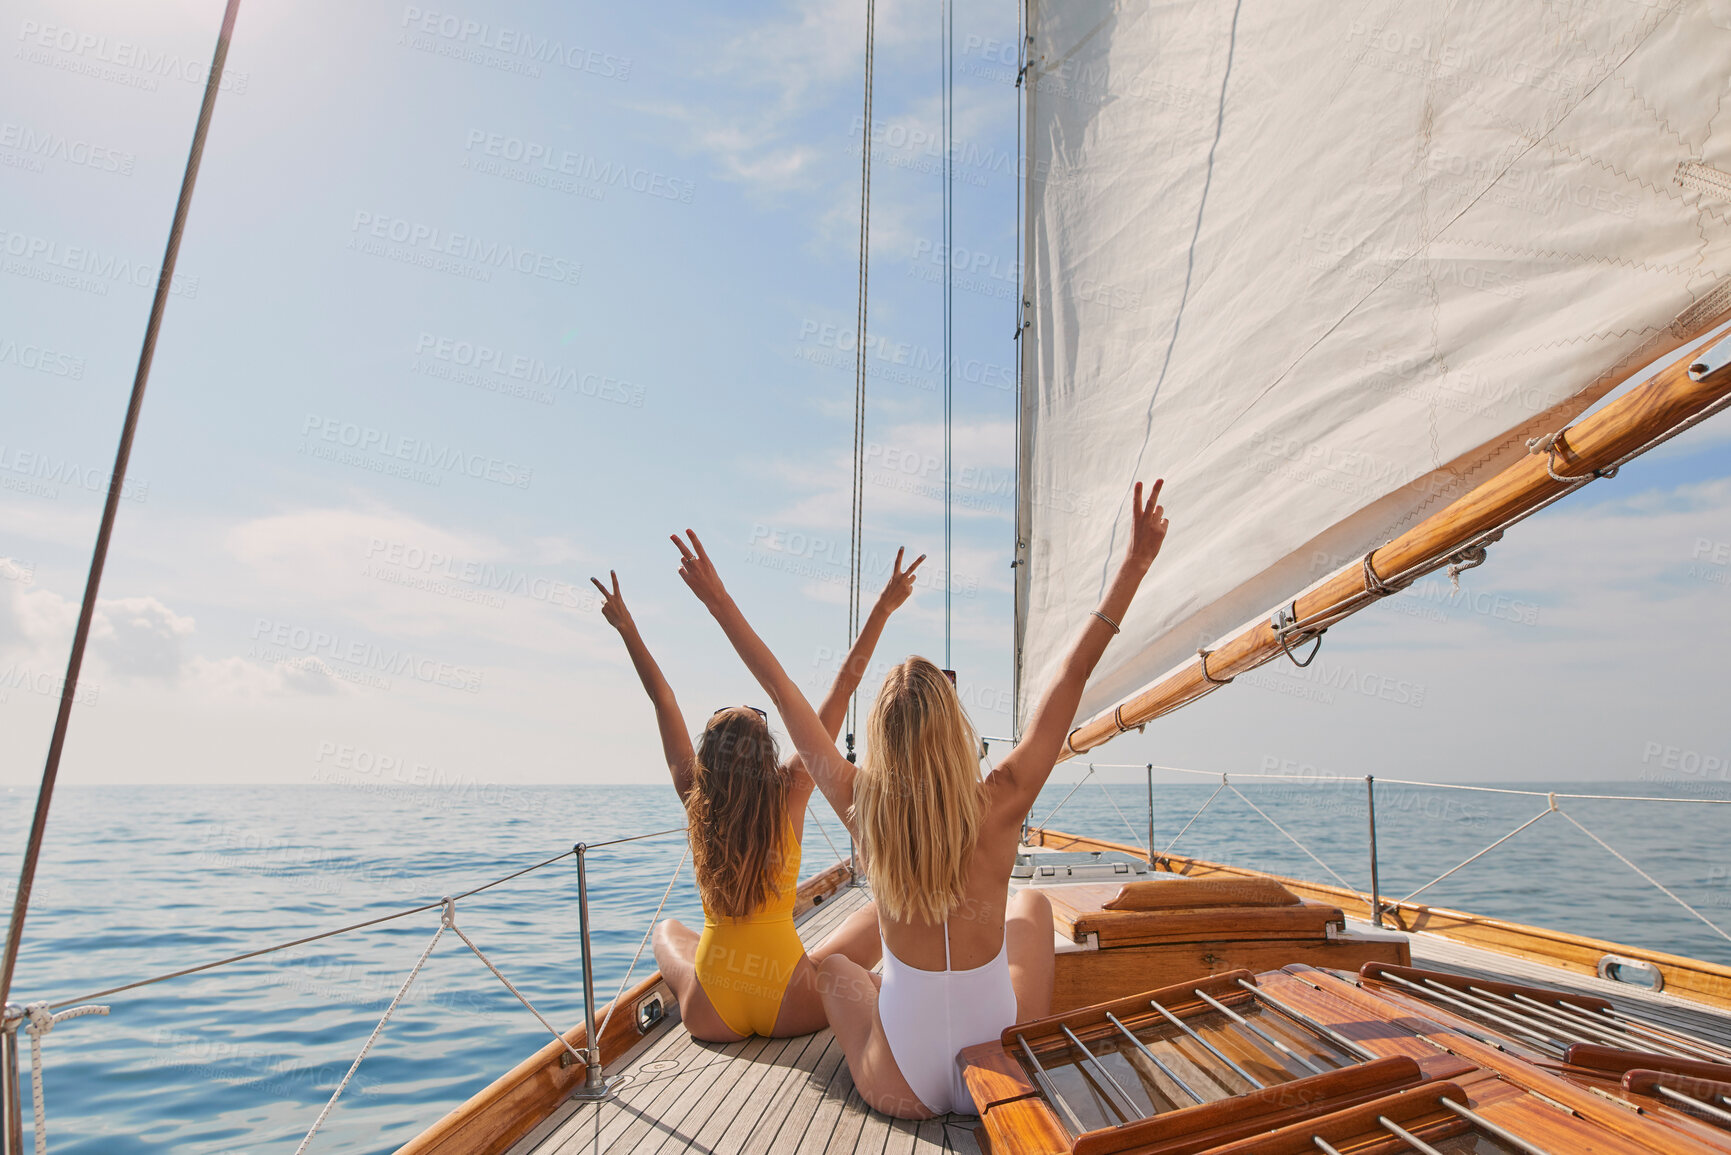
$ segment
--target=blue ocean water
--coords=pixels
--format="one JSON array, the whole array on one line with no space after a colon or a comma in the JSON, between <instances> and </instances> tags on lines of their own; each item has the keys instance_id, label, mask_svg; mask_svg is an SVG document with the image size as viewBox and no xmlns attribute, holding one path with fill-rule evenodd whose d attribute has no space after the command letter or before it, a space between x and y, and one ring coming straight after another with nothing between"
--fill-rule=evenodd
<instances>
[{"instance_id":1,"label":"blue ocean water","mask_svg":"<svg viewBox=\"0 0 1731 1155\"><path fill-rule=\"evenodd\" d=\"M356 780L311 787L66 787L56 800L13 998L54 1001L391 912L480 884L570 847L679 825L683 818L670 789L646 786L420 789ZM102 1000L113 1015L64 1023L44 1042L49 1133L57 1153L91 1155L291 1153L439 924L434 910L362 931ZM316 1152L389 1152L544 1043L548 1035L455 937L447 933L313 1146ZM1731 945L1628 870L1563 819L1555 814L1425 894L1435 903L1730 963ZM566 860L459 903L458 924L553 1022L565 1027L582 1017L575 868ZM1544 799L1378 785L1377 809L1382 892L1402 896L1546 808ZM1731 856L1721 807L1564 800L1565 811L1719 923L1731 922ZM589 856L598 1001L616 990L684 848L678 835L599 849ZM1369 883L1363 784L1285 782L1242 786L1243 792L1355 887ZM1328 882L1329 872L1226 790L1185 830L1176 850ZM1053 826L1139 844L1147 840L1148 798L1142 782L1086 780L1051 821ZM1163 847L1215 791L1214 783L1156 786L1155 839ZM34 796L19 790L0 796L0 870L14 871ZM687 864L666 909L689 923L702 917ZM835 860L821 831L808 824L805 874ZM1033 812L1043 819L1079 777L1066 767ZM1651 784L1551 785L1545 789L1652 794ZM843 837L832 816L820 812L833 838ZM654 967L646 950L636 977Z\"/></svg>"}]
</instances>

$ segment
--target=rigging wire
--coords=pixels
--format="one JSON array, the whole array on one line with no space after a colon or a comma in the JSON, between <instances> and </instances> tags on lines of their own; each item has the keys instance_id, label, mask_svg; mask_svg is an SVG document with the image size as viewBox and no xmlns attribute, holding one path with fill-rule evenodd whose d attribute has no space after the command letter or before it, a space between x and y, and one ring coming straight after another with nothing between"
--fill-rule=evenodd
<instances>
[{"instance_id":1,"label":"rigging wire","mask_svg":"<svg viewBox=\"0 0 1731 1155\"><path fill-rule=\"evenodd\" d=\"M4 1003L10 992L42 842L78 686L78 681L146 388L208 132L238 11L239 0L227 0L180 188L135 375L93 553L31 827L0 964L0 1003Z\"/></svg>"},{"instance_id":2,"label":"rigging wire","mask_svg":"<svg viewBox=\"0 0 1731 1155\"><path fill-rule=\"evenodd\" d=\"M941 128L943 155L942 182L942 251L944 255L944 271L942 305L943 347L943 430L944 508L943 515L944 569L944 668L953 670L952 645L953 528L952 523L953 489L953 298L954 243L953 214L954 201L953 162L954 61L953 42L954 5L952 0L940 0L941 92Z\"/></svg>"},{"instance_id":3,"label":"rigging wire","mask_svg":"<svg viewBox=\"0 0 1731 1155\"><path fill-rule=\"evenodd\" d=\"M1030 90L1026 83L1030 64L1027 0L1018 5L1018 25L1016 125L1017 164L1013 180L1015 187L1015 289L1013 305L1015 310L1016 380L1014 399L1014 432L1015 444L1014 491L1016 496L1011 567L1013 571L1012 642L1012 742L1020 737L1023 663L1022 648L1026 607L1027 560L1024 554L1023 387L1026 345L1028 303L1024 298L1023 271L1024 224L1023 213L1025 151L1024 116Z\"/></svg>"},{"instance_id":4,"label":"rigging wire","mask_svg":"<svg viewBox=\"0 0 1731 1155\"><path fill-rule=\"evenodd\" d=\"M843 652L849 652L859 632L862 577L863 529L864 433L870 220L871 151L875 41L875 0L867 0L864 66L860 193L859 252L855 341L856 372L854 403L852 496L850 514L849 578L847 646ZM847 715L847 758L854 760L858 709L858 686L849 699Z\"/></svg>"}]
</instances>

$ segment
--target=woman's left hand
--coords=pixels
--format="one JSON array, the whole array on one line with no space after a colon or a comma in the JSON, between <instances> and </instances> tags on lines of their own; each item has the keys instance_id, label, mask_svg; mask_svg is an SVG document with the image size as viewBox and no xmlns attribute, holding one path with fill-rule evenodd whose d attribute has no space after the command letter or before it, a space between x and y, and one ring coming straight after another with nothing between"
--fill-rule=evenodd
<instances>
[{"instance_id":1,"label":"woman's left hand","mask_svg":"<svg viewBox=\"0 0 1731 1155\"><path fill-rule=\"evenodd\" d=\"M605 621L623 634L635 629L634 622L621 594L616 572L610 571L612 590L610 591L592 576L591 581L602 596L601 611Z\"/></svg>"},{"instance_id":2,"label":"woman's left hand","mask_svg":"<svg viewBox=\"0 0 1731 1155\"><path fill-rule=\"evenodd\" d=\"M922 553L905 571L901 568L905 551L904 547L898 549L890 578L880 595L878 601L887 611L894 611L907 601L913 591L916 571L927 557Z\"/></svg>"}]
</instances>

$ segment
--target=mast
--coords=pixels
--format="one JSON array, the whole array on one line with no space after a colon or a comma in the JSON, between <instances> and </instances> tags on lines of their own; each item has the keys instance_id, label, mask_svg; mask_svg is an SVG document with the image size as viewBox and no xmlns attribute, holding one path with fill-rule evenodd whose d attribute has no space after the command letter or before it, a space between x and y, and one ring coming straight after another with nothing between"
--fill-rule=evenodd
<instances>
[{"instance_id":1,"label":"mast","mask_svg":"<svg viewBox=\"0 0 1731 1155\"><path fill-rule=\"evenodd\" d=\"M145 333L86 584L20 876L0 967L0 1005L9 997L30 896L94 612L137 425L206 140L238 10L239 0L227 0ZM0 1073L10 1080L11 1071Z\"/></svg>"},{"instance_id":2,"label":"mast","mask_svg":"<svg viewBox=\"0 0 1731 1155\"><path fill-rule=\"evenodd\" d=\"M1484 563L1487 549L1509 528L1597 479L1613 477L1622 465L1731 405L1731 337L1721 333L1675 360L1637 388L1561 432L1529 441L1529 455L1453 502L1443 510L1271 613L1268 620L1249 625L1215 648L1090 718L1070 733L1064 756L1080 754L1212 692L1239 675L1284 655L1299 663L1294 651L1308 644L1320 646L1322 635L1333 624L1446 565L1452 574Z\"/></svg>"}]
</instances>

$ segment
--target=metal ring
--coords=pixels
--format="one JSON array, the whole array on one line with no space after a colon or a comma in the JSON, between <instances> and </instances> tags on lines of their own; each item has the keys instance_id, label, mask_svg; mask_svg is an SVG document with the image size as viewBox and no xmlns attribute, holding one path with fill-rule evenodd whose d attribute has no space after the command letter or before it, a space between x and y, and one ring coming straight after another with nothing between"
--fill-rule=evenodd
<instances>
[{"instance_id":1,"label":"metal ring","mask_svg":"<svg viewBox=\"0 0 1731 1155\"><path fill-rule=\"evenodd\" d=\"M1315 632L1311 637L1315 644L1312 650L1305 660L1301 661L1295 656L1290 648L1287 639L1288 631L1281 631L1276 636L1284 653L1298 668L1303 669L1313 663L1319 652L1322 639L1327 629L1322 629Z\"/></svg>"},{"instance_id":2,"label":"metal ring","mask_svg":"<svg viewBox=\"0 0 1731 1155\"><path fill-rule=\"evenodd\" d=\"M1208 668L1208 658L1213 651L1206 649L1199 649L1197 653L1200 663L1201 673L1205 683L1218 686L1230 684L1234 678L1218 679L1213 677Z\"/></svg>"}]
</instances>

